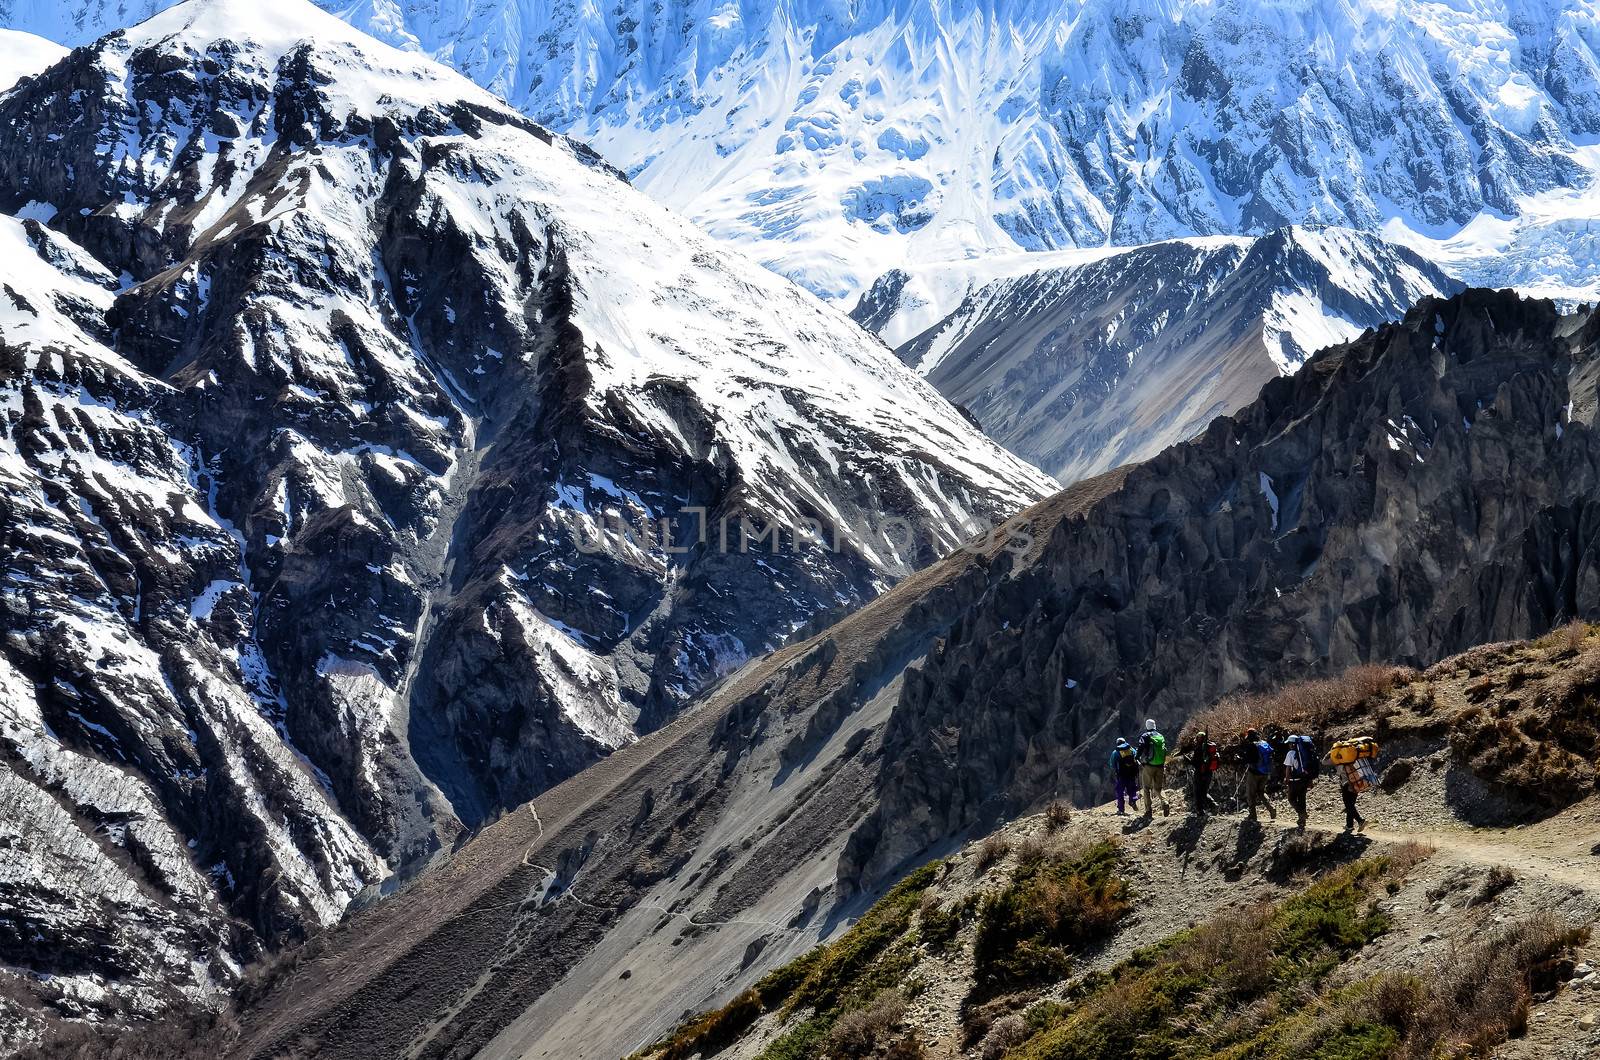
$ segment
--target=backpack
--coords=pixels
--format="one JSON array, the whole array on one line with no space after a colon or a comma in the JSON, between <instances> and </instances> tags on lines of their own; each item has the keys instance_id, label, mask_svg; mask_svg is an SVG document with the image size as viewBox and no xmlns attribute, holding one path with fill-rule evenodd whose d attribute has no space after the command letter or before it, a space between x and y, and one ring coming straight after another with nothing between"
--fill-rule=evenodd
<instances>
[{"instance_id":1,"label":"backpack","mask_svg":"<svg viewBox=\"0 0 1600 1060\"><path fill-rule=\"evenodd\" d=\"M1136 773L1138 763L1134 749L1130 746L1116 748L1117 754L1117 770L1119 775L1126 779L1132 778Z\"/></svg>"},{"instance_id":2,"label":"backpack","mask_svg":"<svg viewBox=\"0 0 1600 1060\"><path fill-rule=\"evenodd\" d=\"M1342 766L1344 784L1359 794L1372 790L1379 784L1379 777L1371 757L1362 757Z\"/></svg>"},{"instance_id":3,"label":"backpack","mask_svg":"<svg viewBox=\"0 0 1600 1060\"><path fill-rule=\"evenodd\" d=\"M1348 765L1360 759L1376 758L1379 752L1379 744L1370 737L1358 737L1354 739L1341 741L1334 744L1330 751L1330 760L1337 765Z\"/></svg>"},{"instance_id":4,"label":"backpack","mask_svg":"<svg viewBox=\"0 0 1600 1060\"><path fill-rule=\"evenodd\" d=\"M1220 769L1221 763L1220 749L1215 742L1207 742L1205 749L1205 757L1202 768L1207 772L1214 772Z\"/></svg>"},{"instance_id":5,"label":"backpack","mask_svg":"<svg viewBox=\"0 0 1600 1060\"><path fill-rule=\"evenodd\" d=\"M1257 755L1257 761L1255 771L1264 775L1270 775L1272 771L1273 756L1274 752L1271 744L1264 740L1258 740L1255 744Z\"/></svg>"},{"instance_id":6,"label":"backpack","mask_svg":"<svg viewBox=\"0 0 1600 1060\"><path fill-rule=\"evenodd\" d=\"M1140 751L1139 755L1141 762L1147 765L1159 767L1164 765L1166 760L1166 746L1163 734L1155 731L1148 731L1140 736Z\"/></svg>"},{"instance_id":7,"label":"backpack","mask_svg":"<svg viewBox=\"0 0 1600 1060\"><path fill-rule=\"evenodd\" d=\"M1318 775L1320 764L1312 739L1308 736L1294 735L1288 738L1289 751L1285 763L1293 775L1300 778L1313 779Z\"/></svg>"}]
</instances>

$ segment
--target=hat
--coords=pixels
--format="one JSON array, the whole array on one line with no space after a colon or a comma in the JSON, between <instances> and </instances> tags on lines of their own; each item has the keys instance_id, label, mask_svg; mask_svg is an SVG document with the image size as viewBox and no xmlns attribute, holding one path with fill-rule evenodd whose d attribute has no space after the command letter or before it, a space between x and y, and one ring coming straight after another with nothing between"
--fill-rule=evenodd
<instances>
[{"instance_id":1,"label":"hat","mask_svg":"<svg viewBox=\"0 0 1600 1060\"><path fill-rule=\"evenodd\" d=\"M1145 731L1154 731L1157 727L1154 719L1146 719L1145 724Z\"/></svg>"},{"instance_id":2,"label":"hat","mask_svg":"<svg viewBox=\"0 0 1600 1060\"><path fill-rule=\"evenodd\" d=\"M1118 737L1116 741L1116 746L1127 746L1128 744L1125 738Z\"/></svg>"}]
</instances>

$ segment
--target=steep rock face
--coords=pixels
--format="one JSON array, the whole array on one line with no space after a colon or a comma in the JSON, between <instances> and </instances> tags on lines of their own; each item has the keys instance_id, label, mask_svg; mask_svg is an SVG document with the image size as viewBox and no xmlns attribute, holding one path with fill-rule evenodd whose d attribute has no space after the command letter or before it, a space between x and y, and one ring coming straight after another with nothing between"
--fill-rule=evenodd
<instances>
[{"instance_id":1,"label":"steep rock face","mask_svg":"<svg viewBox=\"0 0 1600 1060\"><path fill-rule=\"evenodd\" d=\"M1600 27L1593 7L1550 0L1454 0L1124 3L1111 0L955 0L782 0L579 3L574 0L366 0L322 0L322 5L393 44L443 59L539 121L591 143L653 195L827 297L852 297L889 270L1001 250L1127 245L1196 234L1258 235L1292 223L1336 224L1375 233L1390 228L1451 258L1471 282L1594 292L1595 243L1577 220L1594 216L1592 136L1600 131ZM144 16L165 0L6 0L0 22L75 45Z\"/></svg>"},{"instance_id":2,"label":"steep rock face","mask_svg":"<svg viewBox=\"0 0 1600 1060\"><path fill-rule=\"evenodd\" d=\"M1425 664L1474 644L1536 634L1566 619L1599 611L1600 435L1595 432L1600 318L1560 316L1549 303L1476 290L1449 301L1425 299L1404 320L1318 354L1295 376L1270 383L1251 407L1129 471L1124 486L1081 517L1060 524L1034 563L993 581L982 605L961 618L921 669L910 672L888 728L878 807L852 839L840 880L875 879L939 839L989 815L1015 810L1055 791L1084 801L1103 789L1102 748L1147 715L1175 728L1188 712L1232 690L1377 659Z\"/></svg>"},{"instance_id":3,"label":"steep rock face","mask_svg":"<svg viewBox=\"0 0 1600 1060\"><path fill-rule=\"evenodd\" d=\"M0 98L0 202L8 251L1 265L5 488L4 681L29 693L4 733L7 790L32 807L20 841L117 872L181 930L211 932L192 946L224 981L228 959L339 916L351 897L672 717L700 687L781 641L820 609L854 606L1048 490L1051 480L1002 451L852 322L650 204L585 148L550 134L452 73L373 42L307 4L190 3L75 53ZM66 877L49 884L48 919L102 931L113 913ZM55 973L50 947L32 944L26 916L3 950L5 963ZM86 793L62 786L72 755L101 763L121 779ZM97 829L105 812L143 816L109 841ZM45 792L72 828L46 828Z\"/></svg>"},{"instance_id":4,"label":"steep rock face","mask_svg":"<svg viewBox=\"0 0 1600 1060\"><path fill-rule=\"evenodd\" d=\"M153 1016L175 1003L198 1002L235 979L241 959L258 955L260 938L283 938L336 920L351 899L386 873L368 840L349 824L323 780L284 737L284 708L251 623L244 541L213 503L214 472L172 424L180 396L173 387L135 369L105 345L117 281L93 259L35 221L0 220L0 424L3 566L0 570L0 765L0 954L33 993L59 1014ZM0 1010L0 1043L27 1032L17 1028L10 990Z\"/></svg>"},{"instance_id":5,"label":"steep rock face","mask_svg":"<svg viewBox=\"0 0 1600 1060\"><path fill-rule=\"evenodd\" d=\"M1200 432L1214 417L1231 413L1254 399L1266 381L1295 371L1315 349L1352 338L1365 329L1399 317L1422 296L1451 294L1462 286L1408 250L1347 229L1285 228L1255 240L1188 240L1159 243L1076 265L996 280L968 295L954 312L896 351L954 402L970 410L997 441L1066 482L1145 459ZM890 319L892 310L880 305L875 316Z\"/></svg>"}]
</instances>

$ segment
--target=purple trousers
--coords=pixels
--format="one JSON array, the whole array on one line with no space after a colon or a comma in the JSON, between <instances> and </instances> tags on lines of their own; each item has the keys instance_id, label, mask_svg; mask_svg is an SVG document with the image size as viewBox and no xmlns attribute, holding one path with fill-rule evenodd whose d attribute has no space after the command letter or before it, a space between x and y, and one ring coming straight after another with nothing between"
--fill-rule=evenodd
<instances>
[{"instance_id":1,"label":"purple trousers","mask_svg":"<svg viewBox=\"0 0 1600 1060\"><path fill-rule=\"evenodd\" d=\"M1132 809L1137 810L1139 790L1137 778L1124 779L1119 776L1116 780L1116 798L1118 811L1123 813L1125 797Z\"/></svg>"}]
</instances>

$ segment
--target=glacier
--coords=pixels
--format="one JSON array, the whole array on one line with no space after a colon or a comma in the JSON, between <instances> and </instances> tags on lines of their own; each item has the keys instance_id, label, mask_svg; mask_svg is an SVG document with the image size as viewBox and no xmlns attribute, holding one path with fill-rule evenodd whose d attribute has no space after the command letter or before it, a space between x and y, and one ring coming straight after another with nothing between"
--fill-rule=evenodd
<instances>
[{"instance_id":1,"label":"glacier","mask_svg":"<svg viewBox=\"0 0 1600 1060\"><path fill-rule=\"evenodd\" d=\"M322 0L323 6L376 37L448 63L540 122L591 144L651 195L825 297L850 300L886 272L1007 252L1132 245L1193 235L1259 235L1291 223L1341 225L1410 245L1468 281L1572 298L1595 295L1596 138L1600 136L1600 8L1590 0L1328 0L1114 3L1109 0L853 0L627 0L605 7L566 0ZM74 45L150 13L162 0L13 0L0 6L0 23Z\"/></svg>"}]
</instances>

